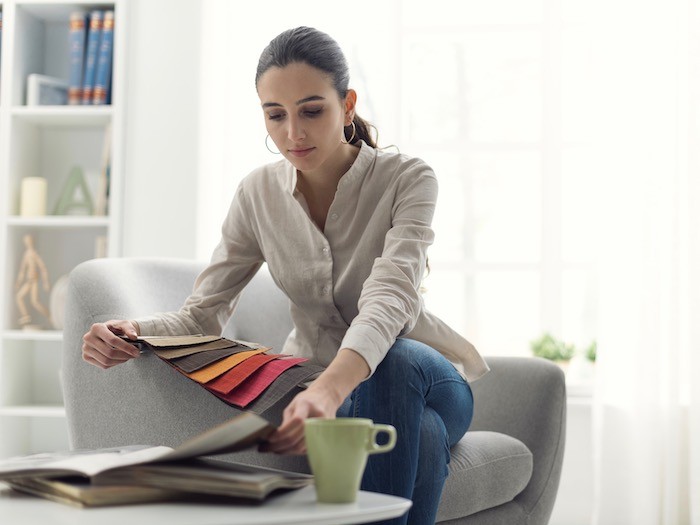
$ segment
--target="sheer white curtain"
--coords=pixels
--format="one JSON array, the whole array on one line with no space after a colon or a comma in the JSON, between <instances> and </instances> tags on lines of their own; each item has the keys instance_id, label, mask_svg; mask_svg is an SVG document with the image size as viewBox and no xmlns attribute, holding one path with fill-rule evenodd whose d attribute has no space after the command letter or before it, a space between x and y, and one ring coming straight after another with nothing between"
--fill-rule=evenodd
<instances>
[{"instance_id":1,"label":"sheer white curtain","mask_svg":"<svg viewBox=\"0 0 700 525\"><path fill-rule=\"evenodd\" d=\"M594 406L595 496L594 523L643 525L700 524L700 214L698 106L699 91L698 6L696 0L626 2L611 0L599 13L594 51L597 70L592 83L592 97L599 121L600 135L592 152L599 171L599 270L600 288L598 372Z\"/></svg>"}]
</instances>

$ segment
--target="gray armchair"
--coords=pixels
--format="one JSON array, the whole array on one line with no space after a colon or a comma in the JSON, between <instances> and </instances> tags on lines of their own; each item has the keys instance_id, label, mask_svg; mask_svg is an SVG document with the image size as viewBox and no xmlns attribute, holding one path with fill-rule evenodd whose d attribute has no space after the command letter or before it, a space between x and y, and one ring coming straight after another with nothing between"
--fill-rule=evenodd
<instances>
[{"instance_id":1,"label":"gray armchair","mask_svg":"<svg viewBox=\"0 0 700 525\"><path fill-rule=\"evenodd\" d=\"M115 318L130 318L180 308L204 263L180 260L123 258L90 260L78 266L71 272L64 329L63 385L71 443L74 448L92 448L134 444L166 445L173 446L231 417L238 411L218 399L149 353L105 372L81 360L82 336L93 323ZM450 469L438 515L438 522L452 524L547 524L553 507L560 478L564 448L566 399L564 377L559 368L545 360L533 358L502 358L487 358L492 371L472 385L475 398L475 413L469 433L453 448ZM260 342L279 350L291 327L287 301L263 268L246 288L234 316L224 332L227 337ZM305 457L285 457L248 451L226 456L225 459L309 472ZM280 409L295 392L263 415L278 424Z\"/></svg>"}]
</instances>

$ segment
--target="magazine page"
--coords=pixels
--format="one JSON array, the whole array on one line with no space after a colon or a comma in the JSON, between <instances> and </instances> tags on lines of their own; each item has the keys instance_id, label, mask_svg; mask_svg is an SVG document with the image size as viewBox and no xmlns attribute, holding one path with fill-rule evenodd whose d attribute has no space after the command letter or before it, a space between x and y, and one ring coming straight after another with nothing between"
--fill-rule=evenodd
<instances>
[{"instance_id":1,"label":"magazine page","mask_svg":"<svg viewBox=\"0 0 700 525\"><path fill-rule=\"evenodd\" d=\"M161 446L156 447L135 445L94 450L81 450L51 453L43 453L0 461L0 480L7 479L34 476L54 477L75 474L90 477L102 471L119 467L153 461L170 453L173 449L169 447Z\"/></svg>"},{"instance_id":2,"label":"magazine page","mask_svg":"<svg viewBox=\"0 0 700 525\"><path fill-rule=\"evenodd\" d=\"M137 464L187 459L203 456L223 454L247 448L265 439L275 429L268 421L252 412L245 412L220 425L198 435L174 449L166 446L129 446L92 450L81 450L64 452L39 454L0 461L0 480L32 476L54 477L75 474L90 477L104 471Z\"/></svg>"},{"instance_id":3,"label":"magazine page","mask_svg":"<svg viewBox=\"0 0 700 525\"><path fill-rule=\"evenodd\" d=\"M230 420L215 427L187 441L176 448L170 453L159 458L158 461L168 461L223 454L245 449L265 439L276 428L265 419L252 412L244 412Z\"/></svg>"}]
</instances>

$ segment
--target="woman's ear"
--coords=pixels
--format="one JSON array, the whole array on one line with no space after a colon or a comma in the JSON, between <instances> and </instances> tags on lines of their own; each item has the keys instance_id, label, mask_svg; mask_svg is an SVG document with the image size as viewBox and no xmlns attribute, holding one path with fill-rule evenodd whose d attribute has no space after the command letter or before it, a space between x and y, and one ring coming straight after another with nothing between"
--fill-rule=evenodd
<instances>
[{"instance_id":1,"label":"woman's ear","mask_svg":"<svg viewBox=\"0 0 700 525\"><path fill-rule=\"evenodd\" d=\"M352 89L348 89L344 102L345 106L345 126L350 126L354 118L355 114L355 108L357 99L357 95L356 91Z\"/></svg>"}]
</instances>

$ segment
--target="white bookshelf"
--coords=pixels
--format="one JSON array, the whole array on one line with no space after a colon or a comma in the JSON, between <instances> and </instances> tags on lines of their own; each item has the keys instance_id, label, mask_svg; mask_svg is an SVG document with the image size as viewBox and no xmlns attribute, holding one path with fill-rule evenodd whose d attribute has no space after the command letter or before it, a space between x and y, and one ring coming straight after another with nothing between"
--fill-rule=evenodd
<instances>
[{"instance_id":1,"label":"white bookshelf","mask_svg":"<svg viewBox=\"0 0 700 525\"><path fill-rule=\"evenodd\" d=\"M121 217L124 152L124 64L126 45L126 0L95 1L17 0L0 0L3 23L0 69L0 251L3 255L0 264L0 458L45 451L65 449L69 447L60 373L63 332L50 321L44 320L29 305L32 321L40 329L26 330L19 325L19 310L15 303L15 281L24 249L23 238L31 234L38 253L46 264L52 292L58 280L80 263L100 255L117 256L121 253ZM69 16L75 9L87 12L93 9L115 9L115 20L112 77L112 104L104 106L26 106L27 75L36 73L60 78L67 82L69 77ZM108 142L111 147L111 165L108 208L107 215L53 215L71 169L81 167L94 204L100 189L103 145ZM43 177L47 182L47 215L32 217L20 216L21 180L27 176ZM55 297L41 289L40 302L49 308Z\"/></svg>"}]
</instances>

